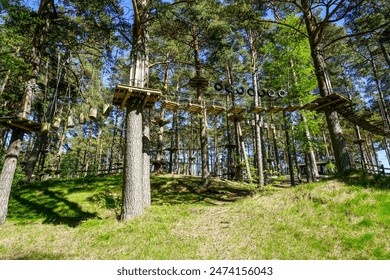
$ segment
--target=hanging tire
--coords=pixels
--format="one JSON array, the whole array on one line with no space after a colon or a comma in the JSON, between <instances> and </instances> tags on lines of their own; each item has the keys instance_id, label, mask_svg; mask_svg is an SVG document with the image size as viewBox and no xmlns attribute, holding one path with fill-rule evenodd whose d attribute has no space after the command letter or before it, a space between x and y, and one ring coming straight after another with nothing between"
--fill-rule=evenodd
<instances>
[{"instance_id":1,"label":"hanging tire","mask_svg":"<svg viewBox=\"0 0 390 280\"><path fill-rule=\"evenodd\" d=\"M270 89L267 91L267 93L268 97L273 98L276 96L276 92L274 90Z\"/></svg>"},{"instance_id":2,"label":"hanging tire","mask_svg":"<svg viewBox=\"0 0 390 280\"><path fill-rule=\"evenodd\" d=\"M221 91L223 89L223 85L219 82L218 82L214 84L214 89L218 91Z\"/></svg>"},{"instance_id":3,"label":"hanging tire","mask_svg":"<svg viewBox=\"0 0 390 280\"><path fill-rule=\"evenodd\" d=\"M263 97L267 95L267 91L264 89L262 89L258 91L258 95L259 97Z\"/></svg>"},{"instance_id":4,"label":"hanging tire","mask_svg":"<svg viewBox=\"0 0 390 280\"><path fill-rule=\"evenodd\" d=\"M240 86L238 90L237 88L235 92L240 95L244 95L245 94L245 90L244 87L241 86L241 88Z\"/></svg>"},{"instance_id":5,"label":"hanging tire","mask_svg":"<svg viewBox=\"0 0 390 280\"><path fill-rule=\"evenodd\" d=\"M288 94L286 90L279 90L278 92L278 96L281 98L283 98L287 96Z\"/></svg>"},{"instance_id":6,"label":"hanging tire","mask_svg":"<svg viewBox=\"0 0 390 280\"><path fill-rule=\"evenodd\" d=\"M254 96L255 94L255 92L253 88L249 88L247 91L247 94L250 96Z\"/></svg>"}]
</instances>

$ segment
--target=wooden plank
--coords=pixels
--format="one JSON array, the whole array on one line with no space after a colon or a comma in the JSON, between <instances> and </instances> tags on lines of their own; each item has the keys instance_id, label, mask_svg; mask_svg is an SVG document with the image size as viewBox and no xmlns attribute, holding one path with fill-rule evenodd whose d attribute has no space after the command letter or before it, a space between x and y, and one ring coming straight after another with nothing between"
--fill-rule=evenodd
<instances>
[{"instance_id":1,"label":"wooden plank","mask_svg":"<svg viewBox=\"0 0 390 280\"><path fill-rule=\"evenodd\" d=\"M6 116L4 117L0 117L0 124L1 124L7 127L21 129L27 132L40 132L41 130L42 124L37 122L35 122L26 118L22 118L17 116Z\"/></svg>"},{"instance_id":2,"label":"wooden plank","mask_svg":"<svg viewBox=\"0 0 390 280\"><path fill-rule=\"evenodd\" d=\"M258 114L262 112L266 111L266 108L259 106L255 107L252 107L249 112L251 113Z\"/></svg>"},{"instance_id":3,"label":"wooden plank","mask_svg":"<svg viewBox=\"0 0 390 280\"><path fill-rule=\"evenodd\" d=\"M292 112L297 110L301 108L301 106L299 105L290 105L286 107L282 110L289 112Z\"/></svg>"},{"instance_id":4,"label":"wooden plank","mask_svg":"<svg viewBox=\"0 0 390 280\"><path fill-rule=\"evenodd\" d=\"M191 113L199 113L201 112L203 107L201 105L197 104L195 104L189 103L185 108L185 110Z\"/></svg>"},{"instance_id":5,"label":"wooden plank","mask_svg":"<svg viewBox=\"0 0 390 280\"><path fill-rule=\"evenodd\" d=\"M311 103L308 103L302 106L301 109L309 110L314 107L319 105L317 104L319 103L313 102L309 102Z\"/></svg>"},{"instance_id":6,"label":"wooden plank","mask_svg":"<svg viewBox=\"0 0 390 280\"><path fill-rule=\"evenodd\" d=\"M283 110L283 107L277 106L273 106L271 107L266 111L270 113L275 113L279 112Z\"/></svg>"},{"instance_id":7,"label":"wooden plank","mask_svg":"<svg viewBox=\"0 0 390 280\"><path fill-rule=\"evenodd\" d=\"M168 110L170 110L176 112L179 107L179 103L174 102L165 100L164 102L163 100L162 107Z\"/></svg>"},{"instance_id":8,"label":"wooden plank","mask_svg":"<svg viewBox=\"0 0 390 280\"><path fill-rule=\"evenodd\" d=\"M208 113L217 115L223 112L224 110L225 112L225 108L221 106L211 105L213 106L208 107L207 110Z\"/></svg>"},{"instance_id":9,"label":"wooden plank","mask_svg":"<svg viewBox=\"0 0 390 280\"><path fill-rule=\"evenodd\" d=\"M245 109L245 108L239 106L235 106L231 108L227 111L230 114L238 115L242 113Z\"/></svg>"},{"instance_id":10,"label":"wooden plank","mask_svg":"<svg viewBox=\"0 0 390 280\"><path fill-rule=\"evenodd\" d=\"M118 84L114 92L113 100L113 104L118 105L122 108L124 108L129 99L141 99L143 107L148 106L153 106L154 103L160 99L161 95L161 91L153 89L136 87L128 85Z\"/></svg>"}]
</instances>

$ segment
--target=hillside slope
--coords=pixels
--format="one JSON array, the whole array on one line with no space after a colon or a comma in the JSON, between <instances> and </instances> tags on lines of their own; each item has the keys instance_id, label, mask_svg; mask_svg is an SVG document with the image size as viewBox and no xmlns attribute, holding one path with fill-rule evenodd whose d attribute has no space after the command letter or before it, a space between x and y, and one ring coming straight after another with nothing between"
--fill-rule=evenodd
<instances>
[{"instance_id":1,"label":"hillside slope","mask_svg":"<svg viewBox=\"0 0 390 280\"><path fill-rule=\"evenodd\" d=\"M151 177L152 191L152 207L142 216L126 223L118 222L116 218L120 210L121 176L99 177L57 181L48 181L14 188L10 202L8 220L0 229L0 259L390 259L390 187L389 178L379 178L362 181L360 177L351 177L343 182L335 179L286 189L267 187L260 191L251 185L213 179L210 187L203 188L199 178L175 176L155 176Z\"/></svg>"}]
</instances>

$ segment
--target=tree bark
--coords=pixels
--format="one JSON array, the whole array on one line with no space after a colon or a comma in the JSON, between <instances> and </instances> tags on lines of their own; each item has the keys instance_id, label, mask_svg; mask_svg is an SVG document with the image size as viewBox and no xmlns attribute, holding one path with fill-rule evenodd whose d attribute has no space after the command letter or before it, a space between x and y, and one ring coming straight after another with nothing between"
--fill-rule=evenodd
<instances>
[{"instance_id":1,"label":"tree bark","mask_svg":"<svg viewBox=\"0 0 390 280\"><path fill-rule=\"evenodd\" d=\"M142 149L143 145L142 141L143 139L142 128L143 124L142 119L142 115L139 104L128 104L126 112L125 150L123 184L121 219L123 221L133 218L142 214L144 204L143 193L144 195L143 186L143 153Z\"/></svg>"},{"instance_id":2,"label":"tree bark","mask_svg":"<svg viewBox=\"0 0 390 280\"><path fill-rule=\"evenodd\" d=\"M149 110L144 110L142 114L143 128L143 138L142 136L143 154L143 207L147 207L151 206L151 199L150 176L150 149L151 145L150 140L150 129L149 125L150 115L150 110L148 109Z\"/></svg>"},{"instance_id":3,"label":"tree bark","mask_svg":"<svg viewBox=\"0 0 390 280\"><path fill-rule=\"evenodd\" d=\"M317 80L321 96L324 97L333 94L333 90L324 56L324 52L322 44L324 33L325 24L318 24L316 17L312 13L311 6L312 2L304 0L306 1L301 1L302 7L301 7L309 39L309 42ZM334 153L336 165L338 172L343 173L352 169L352 165L348 149L340 123L338 113L331 109L325 111L328 128L330 133L331 141Z\"/></svg>"},{"instance_id":4,"label":"tree bark","mask_svg":"<svg viewBox=\"0 0 390 280\"><path fill-rule=\"evenodd\" d=\"M11 139L3 165L2 171L0 177L0 225L5 222L8 210L8 204L12 185L21 149L21 145L23 138L24 133L20 130L14 130Z\"/></svg>"},{"instance_id":5,"label":"tree bark","mask_svg":"<svg viewBox=\"0 0 390 280\"><path fill-rule=\"evenodd\" d=\"M143 117L143 108L136 98L130 98L127 105L126 116L125 156L122 205L121 221L127 220L142 214L144 209L145 205L150 205L150 160L149 153L143 151L149 150L150 144L149 118ZM148 76L149 66L149 45L148 25L150 0L132 0L134 12L133 37L133 47L131 55L132 61L129 80L130 85L143 88L148 85L149 75Z\"/></svg>"},{"instance_id":6,"label":"tree bark","mask_svg":"<svg viewBox=\"0 0 390 280\"><path fill-rule=\"evenodd\" d=\"M260 188L264 187L265 183L263 164L263 148L261 134L262 118L259 114L255 114L255 141L256 151L255 155L256 159L255 160L257 164L258 186ZM258 73L257 64L258 66L257 57L257 51L253 35L251 30L248 30L248 36L250 45L251 55L252 77L252 81L254 92L254 103L255 107L259 106L261 105L261 101L258 95Z\"/></svg>"},{"instance_id":7,"label":"tree bark","mask_svg":"<svg viewBox=\"0 0 390 280\"><path fill-rule=\"evenodd\" d=\"M249 161L247 155L245 147L245 144L242 138L242 130L239 122L238 124L238 132L240 141L240 145L242 152L242 153L244 160L247 172L247 180L248 178L249 182L252 182L252 178L251 174Z\"/></svg>"}]
</instances>

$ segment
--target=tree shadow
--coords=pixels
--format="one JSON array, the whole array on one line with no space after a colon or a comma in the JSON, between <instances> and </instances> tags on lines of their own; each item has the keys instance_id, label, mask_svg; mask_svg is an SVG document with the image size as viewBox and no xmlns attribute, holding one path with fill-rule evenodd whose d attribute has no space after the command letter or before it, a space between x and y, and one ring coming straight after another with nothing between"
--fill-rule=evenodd
<instances>
[{"instance_id":1,"label":"tree shadow","mask_svg":"<svg viewBox=\"0 0 390 280\"><path fill-rule=\"evenodd\" d=\"M337 179L343 182L348 185L355 186L361 186L365 188L370 188L384 190L390 190L390 176L368 174L363 172L356 172L346 176L337 176Z\"/></svg>"},{"instance_id":2,"label":"tree shadow","mask_svg":"<svg viewBox=\"0 0 390 280\"><path fill-rule=\"evenodd\" d=\"M52 254L41 252L34 252L16 257L11 260L57 260L66 259L65 256L64 256L60 254Z\"/></svg>"},{"instance_id":3,"label":"tree shadow","mask_svg":"<svg viewBox=\"0 0 390 280\"><path fill-rule=\"evenodd\" d=\"M171 204L169 205L180 204L189 204L200 203L216 205L231 203L245 197L252 196L255 192L252 190L233 186L227 181L223 181L211 180L211 184L206 187L202 186L201 179L192 177L184 178L171 178L157 177L151 182L152 196L152 203L158 205Z\"/></svg>"},{"instance_id":4,"label":"tree shadow","mask_svg":"<svg viewBox=\"0 0 390 280\"><path fill-rule=\"evenodd\" d=\"M43 223L58 225L63 224L71 227L75 227L85 220L97 217L97 214L84 211L82 209L77 203L69 201L55 192L48 189L43 189L40 195L33 198L30 196L31 199L24 198L23 195L29 190L12 193L12 199L14 204L17 204L9 214L9 218L36 219L44 219Z\"/></svg>"}]
</instances>

